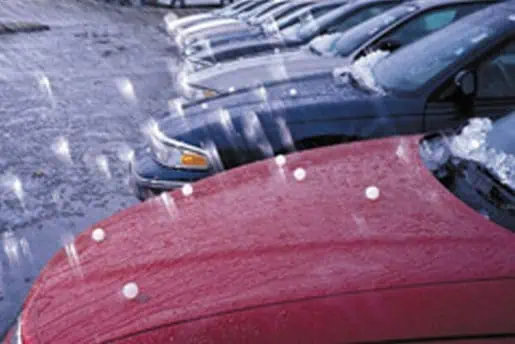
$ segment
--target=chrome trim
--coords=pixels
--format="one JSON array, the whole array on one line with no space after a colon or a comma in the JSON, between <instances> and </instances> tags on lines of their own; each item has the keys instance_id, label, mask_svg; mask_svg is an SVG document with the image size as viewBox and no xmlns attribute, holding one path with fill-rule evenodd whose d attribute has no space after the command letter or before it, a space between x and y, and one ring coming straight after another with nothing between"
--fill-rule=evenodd
<instances>
[{"instance_id":1,"label":"chrome trim","mask_svg":"<svg viewBox=\"0 0 515 344\"><path fill-rule=\"evenodd\" d=\"M168 137L161 131L158 124L155 129L152 133L158 141L173 147L173 148L180 149L193 152L201 155L207 158L208 156L207 152L201 148L182 142Z\"/></svg>"},{"instance_id":2,"label":"chrome trim","mask_svg":"<svg viewBox=\"0 0 515 344\"><path fill-rule=\"evenodd\" d=\"M135 182L137 186L141 186L155 189L166 190L172 190L180 188L189 183L178 181L170 181L156 180L143 177L137 173L133 165L135 163L130 163L129 166L131 173L131 175Z\"/></svg>"}]
</instances>

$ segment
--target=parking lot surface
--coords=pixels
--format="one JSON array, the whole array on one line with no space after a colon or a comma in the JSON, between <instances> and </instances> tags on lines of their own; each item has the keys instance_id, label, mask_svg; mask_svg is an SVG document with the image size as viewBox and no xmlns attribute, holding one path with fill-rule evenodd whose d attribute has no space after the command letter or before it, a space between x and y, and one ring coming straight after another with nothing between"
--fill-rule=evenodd
<instances>
[{"instance_id":1,"label":"parking lot surface","mask_svg":"<svg viewBox=\"0 0 515 344\"><path fill-rule=\"evenodd\" d=\"M0 147L0 238L2 245L0 252L0 335L14 319L33 281L41 269L56 251L89 226L121 209L137 202L128 185L127 165L133 150L145 144L140 127L150 118L164 116L168 99L174 97L173 80L176 61L170 52L170 43L163 31L163 17L169 10L162 8L134 8L109 5L91 0L8 0L0 4L0 21L26 20L48 24L50 31L0 35L0 112L2 116L0 135L2 140Z\"/></svg>"}]
</instances>

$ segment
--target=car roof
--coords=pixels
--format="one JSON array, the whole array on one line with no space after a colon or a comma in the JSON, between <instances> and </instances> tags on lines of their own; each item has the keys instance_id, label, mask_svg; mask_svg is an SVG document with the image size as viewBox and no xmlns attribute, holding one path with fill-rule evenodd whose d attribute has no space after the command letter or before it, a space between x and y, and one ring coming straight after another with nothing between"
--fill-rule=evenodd
<instances>
[{"instance_id":1,"label":"car roof","mask_svg":"<svg viewBox=\"0 0 515 344\"><path fill-rule=\"evenodd\" d=\"M443 5L459 3L484 3L486 2L494 4L497 3L502 3L502 1L496 0L415 0L411 1L405 2L405 4L412 4L420 8L431 8L439 5Z\"/></svg>"},{"instance_id":2,"label":"car roof","mask_svg":"<svg viewBox=\"0 0 515 344\"><path fill-rule=\"evenodd\" d=\"M315 2L315 6L323 6L337 4L344 4L349 3L352 1L356 1L354 0L321 0L319 1L313 1Z\"/></svg>"},{"instance_id":3,"label":"car roof","mask_svg":"<svg viewBox=\"0 0 515 344\"><path fill-rule=\"evenodd\" d=\"M515 238L512 233L492 223L458 200L441 185L424 166L419 156L419 136L408 138L395 138L329 147L286 156L283 165L271 159L219 174L194 184L192 195L184 195L179 191L159 197L121 212L87 230L53 258L36 281L22 312L22 322L29 337L37 337L42 342L56 343L64 338L73 343L105 342L171 324L185 324L227 313L308 300L316 301L323 297L406 289L410 286L445 286L478 279L489 281L515 275ZM129 281L138 284L141 296L135 300L125 299L122 290ZM513 324L515 313L510 322L500 321L492 314L491 322L477 325L476 331L494 324ZM364 311L357 305L342 303L338 304L351 314ZM375 332L355 333L345 328L356 342ZM96 242L92 233L98 228L105 232L105 239ZM379 198L369 198L367 190L373 186L380 192ZM514 299L511 304L499 303L514 312Z\"/></svg>"},{"instance_id":4,"label":"car roof","mask_svg":"<svg viewBox=\"0 0 515 344\"><path fill-rule=\"evenodd\" d=\"M364 6L369 4L380 3L396 3L401 4L403 0L352 0L348 1L341 1L342 6L335 9L316 19L322 21L326 18L330 18L332 16L338 16L341 14L354 11L356 9ZM337 0L333 0L336 2L334 3L339 3ZM334 1L330 0L328 1Z\"/></svg>"}]
</instances>

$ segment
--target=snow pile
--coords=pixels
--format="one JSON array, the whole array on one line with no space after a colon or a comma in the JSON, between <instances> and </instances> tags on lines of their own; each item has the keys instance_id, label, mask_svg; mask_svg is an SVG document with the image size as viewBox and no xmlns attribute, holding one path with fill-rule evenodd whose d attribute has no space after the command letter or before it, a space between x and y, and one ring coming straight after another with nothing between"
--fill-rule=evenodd
<instances>
[{"instance_id":1,"label":"snow pile","mask_svg":"<svg viewBox=\"0 0 515 344\"><path fill-rule=\"evenodd\" d=\"M503 184L515 189L515 156L497 150L488 146L487 137L492 128L492 123L490 119L486 118L475 118L470 120L468 125L464 128L460 134L453 137L450 141L449 147L453 155L463 159L475 161L483 165L496 175Z\"/></svg>"},{"instance_id":2,"label":"snow pile","mask_svg":"<svg viewBox=\"0 0 515 344\"><path fill-rule=\"evenodd\" d=\"M385 92L375 81L372 71L372 68L381 60L386 57L389 53L388 51L376 50L358 59L353 63L351 67L351 71L354 77L369 88L381 93Z\"/></svg>"}]
</instances>

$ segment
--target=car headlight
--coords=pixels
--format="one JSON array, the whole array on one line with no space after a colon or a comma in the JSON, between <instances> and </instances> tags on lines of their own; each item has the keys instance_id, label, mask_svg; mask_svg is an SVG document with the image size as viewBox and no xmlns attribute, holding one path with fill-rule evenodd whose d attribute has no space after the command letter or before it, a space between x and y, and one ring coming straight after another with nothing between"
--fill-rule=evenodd
<instances>
[{"instance_id":1,"label":"car headlight","mask_svg":"<svg viewBox=\"0 0 515 344\"><path fill-rule=\"evenodd\" d=\"M184 47L188 47L192 45L193 44L198 41L198 39L191 37L187 37L182 40L183 46Z\"/></svg>"},{"instance_id":2,"label":"car headlight","mask_svg":"<svg viewBox=\"0 0 515 344\"><path fill-rule=\"evenodd\" d=\"M211 89L204 89L203 88L202 93L204 97L205 98L209 98L214 97L218 95L218 92L215 91Z\"/></svg>"},{"instance_id":3,"label":"car headlight","mask_svg":"<svg viewBox=\"0 0 515 344\"><path fill-rule=\"evenodd\" d=\"M151 147L157 161L163 165L172 168L197 169L205 170L209 168L209 161L206 152L200 148L169 138L161 132L158 126L156 125L151 134Z\"/></svg>"},{"instance_id":4,"label":"car headlight","mask_svg":"<svg viewBox=\"0 0 515 344\"><path fill-rule=\"evenodd\" d=\"M180 95L189 100L201 100L214 97L218 95L218 92L215 90L204 88L200 88L190 85L188 81L187 71L182 71L184 72L179 73L178 79L178 83L177 87Z\"/></svg>"},{"instance_id":5,"label":"car headlight","mask_svg":"<svg viewBox=\"0 0 515 344\"><path fill-rule=\"evenodd\" d=\"M186 47L184 51L184 55L186 56L190 56L196 53L198 53L202 51L204 47L202 46L204 45L197 44L193 44L193 45Z\"/></svg>"}]
</instances>

